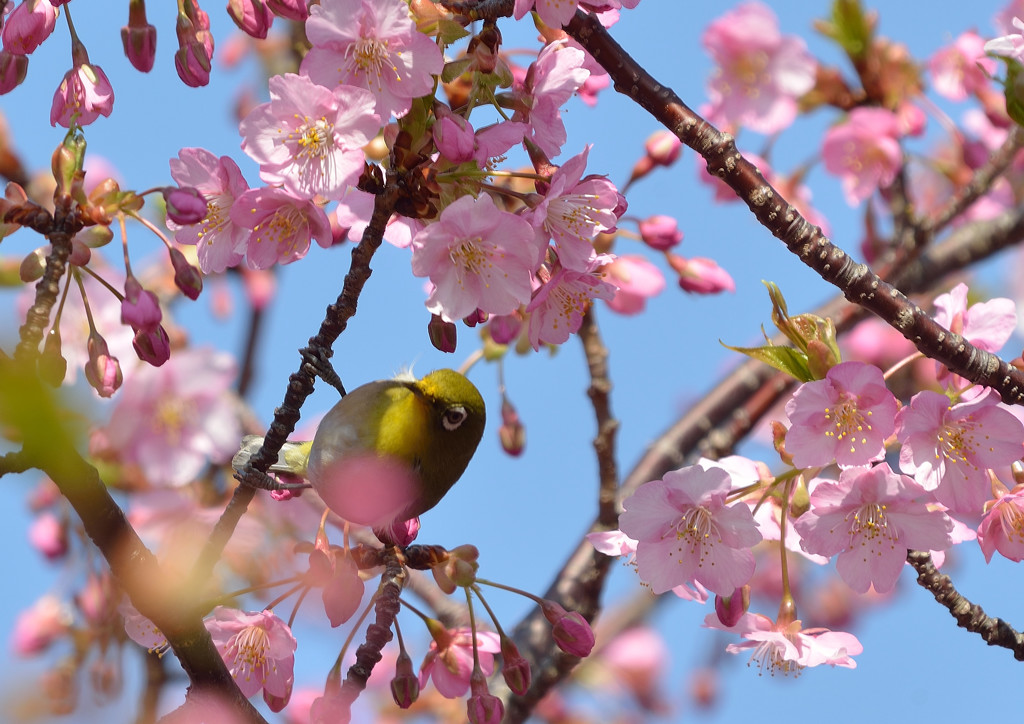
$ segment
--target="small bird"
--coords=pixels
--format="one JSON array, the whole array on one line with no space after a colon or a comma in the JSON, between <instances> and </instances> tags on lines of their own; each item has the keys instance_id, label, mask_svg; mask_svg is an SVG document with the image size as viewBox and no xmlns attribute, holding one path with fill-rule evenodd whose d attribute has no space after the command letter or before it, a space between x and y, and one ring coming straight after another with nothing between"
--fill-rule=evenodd
<instances>
[{"instance_id":1,"label":"small bird","mask_svg":"<svg viewBox=\"0 0 1024 724\"><path fill-rule=\"evenodd\" d=\"M463 375L451 369L440 369L417 380L410 377L370 382L357 388L341 399L323 418L312 441L285 443L270 471L287 473L306 478L330 509L348 521L377 528L416 517L435 506L464 472L482 437L486 419L484 402L477 388ZM247 435L231 463L239 471L262 446L263 437Z\"/></svg>"}]
</instances>

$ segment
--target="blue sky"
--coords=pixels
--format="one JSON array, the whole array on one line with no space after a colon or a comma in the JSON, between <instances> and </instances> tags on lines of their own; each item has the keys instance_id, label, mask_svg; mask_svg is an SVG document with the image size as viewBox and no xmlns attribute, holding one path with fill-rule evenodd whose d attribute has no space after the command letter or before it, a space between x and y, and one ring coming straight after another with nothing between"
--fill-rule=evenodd
<instances>
[{"instance_id":1,"label":"blue sky","mask_svg":"<svg viewBox=\"0 0 1024 724\"><path fill-rule=\"evenodd\" d=\"M697 182L697 160L688 150L674 168L642 180L629 193L630 214L640 217L660 213L676 216L686 236L680 254L713 257L736 279L737 293L705 298L685 295L671 284L642 316L623 318L598 308L615 386L611 403L621 422L619 465L626 472L652 439L736 361L717 340L743 345L754 341L771 313L761 279L779 282L793 311L805 311L832 295L828 287L794 258L738 204L713 205L709 190ZM841 724L871 717L960 717L1018 712L1014 698L993 695L1019 673L1009 652L989 649L978 638L957 629L947 613L904 572L894 604L865 615L856 632L865 647L856 671L811 669L796 681L761 676L736 656L721 670L719 706L710 714L694 711L685 694L690 670L728 642L698 625L710 608L673 600L659 607L654 623L667 634L674 660L663 687L676 707L672 720L731 721L754 714L764 722L827 719ZM585 363L578 345L571 340L554 355L544 353L507 359L505 381L527 428L527 451L517 460L503 455L497 442L498 402L495 367L479 367L472 373L492 413L484 441L468 472L440 507L424 516L421 540L451 546L470 541L481 549L481 575L541 593L595 513L594 421L586 399ZM252 64L215 70L210 87L186 89L173 72L172 10L151 5L150 17L160 30L156 68L148 77L136 73L121 56L119 34L126 4L96 0L71 5L79 33L116 88L115 114L87 128L88 149L113 161L126 186L142 189L170 182L167 162L182 146L199 146L236 158L251 184L258 179L254 168L241 152L232 107L238 84L257 82ZM410 275L407 252L383 245L357 316L335 348L334 365L349 386L387 376L410 363L421 373L439 366L458 366L473 349L473 331L460 328L460 350L452 357L434 351L426 338L422 283ZM298 360L296 351L315 332L325 306L336 297L348 263L348 250L313 248L306 259L280 270L280 295L270 307L251 404L259 418L268 421ZM621 44L692 107L701 106L710 65L698 41L704 26L734 4L645 0L612 30ZM588 169L622 183L657 123L627 99L607 90L594 110L574 99L564 114L570 136L562 160L593 142ZM48 168L50 152L64 134L48 125L50 97L68 65L67 30L60 24L54 36L32 56L27 83L0 100L15 142L31 168ZM992 17L1002 4L994 1L932 5L880 1L880 33L903 43L922 61L967 28L992 36ZM10 554L4 571L20 584L0 600L0 621L8 622L45 590L67 591L68 582L30 550L25 538L27 478L5 480L13 500L0 511L0 542ZM987 567L975 543L959 546L951 569L962 592L990 611L1024 627L1024 586L1018 567L998 559ZM855 255L862 232L862 211L847 207L836 181L816 166L807 177L816 207L829 217L835 242ZM196 342L239 352L244 325L213 320L206 296L172 311ZM811 30L812 20L827 13L828 2L773 2L783 32L802 35L818 58L847 70L839 53ZM774 145L773 161L784 172L815 156L822 131L835 117L821 112L801 120ZM319 645L300 640L300 675L319 685L341 636ZM606 600L610 606L637 591L635 574L623 567L614 573ZM522 599L495 594L488 597L508 626L528 609ZM311 416L332 406L335 392L321 384L303 411ZM221 7L209 7L220 50L233 27ZM501 25L507 47L535 47L533 33ZM9 661L2 668L12 689L38 664ZM136 231L131 239L136 256L161 252L157 241ZM18 258L36 241L21 234L4 243L2 253ZM989 266L985 279L994 286L1012 261L1006 255ZM742 150L760 152L766 139L748 133L737 140ZM942 134L933 121L921 151ZM943 105L955 120L965 108ZM0 627L0 646L7 645L7 627ZM774 616L774 604L758 608ZM0 327L5 340L15 329Z\"/></svg>"}]
</instances>

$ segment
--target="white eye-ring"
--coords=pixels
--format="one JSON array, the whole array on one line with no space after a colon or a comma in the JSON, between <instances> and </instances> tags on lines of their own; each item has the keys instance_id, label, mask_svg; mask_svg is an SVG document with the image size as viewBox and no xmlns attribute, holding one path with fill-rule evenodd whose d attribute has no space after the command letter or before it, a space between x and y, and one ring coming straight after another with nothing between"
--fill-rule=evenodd
<instances>
[{"instance_id":1,"label":"white eye-ring","mask_svg":"<svg viewBox=\"0 0 1024 724\"><path fill-rule=\"evenodd\" d=\"M445 410L442 417L442 424L447 431L453 431L459 428L468 416L464 407L460 406L455 406Z\"/></svg>"}]
</instances>

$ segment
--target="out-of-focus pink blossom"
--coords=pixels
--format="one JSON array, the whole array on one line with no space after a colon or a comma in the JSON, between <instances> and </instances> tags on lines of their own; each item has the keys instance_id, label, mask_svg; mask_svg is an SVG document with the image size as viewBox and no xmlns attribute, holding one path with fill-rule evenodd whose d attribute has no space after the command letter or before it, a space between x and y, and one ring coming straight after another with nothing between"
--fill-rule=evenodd
<instances>
[{"instance_id":1,"label":"out-of-focus pink blossom","mask_svg":"<svg viewBox=\"0 0 1024 724\"><path fill-rule=\"evenodd\" d=\"M639 314L645 307L646 301L660 293L665 288L665 279L660 269L644 257L637 255L623 255L617 257L609 264L603 267L603 272L610 283L616 287L615 295L606 303L613 311L626 315Z\"/></svg>"},{"instance_id":2,"label":"out-of-focus pink blossom","mask_svg":"<svg viewBox=\"0 0 1024 724\"><path fill-rule=\"evenodd\" d=\"M577 9L579 0L515 0L514 9L514 17L518 20L525 16L530 11L535 9L541 20L547 25L553 28L560 29L570 21Z\"/></svg>"},{"instance_id":3,"label":"out-of-focus pink blossom","mask_svg":"<svg viewBox=\"0 0 1024 724\"><path fill-rule=\"evenodd\" d=\"M977 532L977 539L988 563L991 559L996 550L1007 559L1017 562L1024 560L1024 489L1018 487L995 500L982 520Z\"/></svg>"},{"instance_id":4,"label":"out-of-focus pink blossom","mask_svg":"<svg viewBox=\"0 0 1024 724\"><path fill-rule=\"evenodd\" d=\"M67 526L51 512L45 511L35 517L29 529L28 536L32 546L50 560L55 560L61 558L68 552Z\"/></svg>"},{"instance_id":5,"label":"out-of-focus pink blossom","mask_svg":"<svg viewBox=\"0 0 1024 724\"><path fill-rule=\"evenodd\" d=\"M73 614L70 606L50 593L38 599L30 608L21 612L15 621L11 637L11 643L14 653L20 656L31 656L46 650L52 643L69 631L73 621Z\"/></svg>"},{"instance_id":6,"label":"out-of-focus pink blossom","mask_svg":"<svg viewBox=\"0 0 1024 724\"><path fill-rule=\"evenodd\" d=\"M1016 326L1016 308L1014 302L1007 298L997 298L967 306L968 288L966 284L960 283L947 293L937 296L933 303L936 309L935 320L975 346L988 352L997 353L1011 336Z\"/></svg>"},{"instance_id":7,"label":"out-of-focus pink blossom","mask_svg":"<svg viewBox=\"0 0 1024 724\"><path fill-rule=\"evenodd\" d=\"M534 143L550 158L558 156L568 137L559 110L582 85L590 74L584 67L585 57L584 51L560 42L553 42L545 46L529 69L522 87L517 86L514 120L528 123L529 129L526 138Z\"/></svg>"},{"instance_id":8,"label":"out-of-focus pink blossom","mask_svg":"<svg viewBox=\"0 0 1024 724\"><path fill-rule=\"evenodd\" d=\"M987 90L990 82L989 78L996 73L996 62L985 55L985 42L975 31L966 31L956 38L952 45L940 49L929 59L928 66L936 92L952 101L961 101L974 94Z\"/></svg>"},{"instance_id":9,"label":"out-of-focus pink blossom","mask_svg":"<svg viewBox=\"0 0 1024 724\"><path fill-rule=\"evenodd\" d=\"M770 8L758 2L745 2L711 23L702 35L702 43L717 65L709 84L710 107L708 114L711 121L734 128L747 128L760 133L771 134L788 127L797 115L797 99L814 87L815 61L807 51L803 40L795 36L783 36L779 31L777 18Z\"/></svg>"},{"instance_id":10,"label":"out-of-focus pink blossom","mask_svg":"<svg viewBox=\"0 0 1024 724\"><path fill-rule=\"evenodd\" d=\"M13 55L29 55L51 34L55 27L58 10L47 0L24 0L20 4L16 5L4 21L0 35L4 50Z\"/></svg>"},{"instance_id":11,"label":"out-of-focus pink blossom","mask_svg":"<svg viewBox=\"0 0 1024 724\"><path fill-rule=\"evenodd\" d=\"M84 369L86 378L89 383L101 397L110 397L122 385L123 377L118 359L110 355L106 342L95 330L89 336L87 345L89 357Z\"/></svg>"},{"instance_id":12,"label":"out-of-focus pink blossom","mask_svg":"<svg viewBox=\"0 0 1024 724\"><path fill-rule=\"evenodd\" d=\"M308 0L263 0L268 8L277 16L291 20L302 22L309 17Z\"/></svg>"},{"instance_id":13,"label":"out-of-focus pink blossom","mask_svg":"<svg viewBox=\"0 0 1024 724\"><path fill-rule=\"evenodd\" d=\"M988 41L984 44L983 49L985 53L1014 59L1021 61L1024 57L1024 22L1018 17L1012 17L1012 24L1019 32L1015 33L1010 32L1010 28L1004 28L1008 34Z\"/></svg>"},{"instance_id":14,"label":"out-of-focus pink blossom","mask_svg":"<svg viewBox=\"0 0 1024 724\"><path fill-rule=\"evenodd\" d=\"M470 680L473 669L473 634L467 629L446 630L435 625L431 630L433 638L428 651L420 668L419 683L421 689L426 686L428 680L432 680L437 691L446 698L457 698L462 696L470 689ZM486 631L478 631L475 636L480 668L487 677L493 672L493 656L500 651L500 642L497 634Z\"/></svg>"},{"instance_id":15,"label":"out-of-focus pink blossom","mask_svg":"<svg viewBox=\"0 0 1024 724\"><path fill-rule=\"evenodd\" d=\"M839 176L845 197L850 206L856 206L871 196L876 189L888 187L893 181L902 163L902 151L899 141L901 134L899 118L891 111L881 108L858 107L851 111L846 121L828 129L823 142L822 155L826 169L834 175Z\"/></svg>"},{"instance_id":16,"label":"out-of-focus pink blossom","mask_svg":"<svg viewBox=\"0 0 1024 724\"><path fill-rule=\"evenodd\" d=\"M411 17L407 3L400 0L323 0L320 4L312 6L306 24L306 34L312 46L302 61L300 72L321 85L331 88L342 84L367 89L376 98L376 113L384 122L392 115L400 118L408 112L414 98L430 94L433 90L436 75L440 74L444 61L440 50L434 41L418 31Z\"/></svg>"}]
</instances>

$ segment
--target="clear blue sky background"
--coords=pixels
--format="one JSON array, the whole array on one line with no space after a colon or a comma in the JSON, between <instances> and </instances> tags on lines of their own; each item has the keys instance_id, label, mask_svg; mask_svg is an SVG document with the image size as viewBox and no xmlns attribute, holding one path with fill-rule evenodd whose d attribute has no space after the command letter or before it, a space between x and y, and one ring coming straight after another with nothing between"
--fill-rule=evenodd
<instances>
[{"instance_id":1,"label":"clear blue sky background","mask_svg":"<svg viewBox=\"0 0 1024 724\"><path fill-rule=\"evenodd\" d=\"M623 473L643 452L646 444L719 377L736 357L717 343L749 344L770 316L762 278L779 282L794 312L809 309L832 295L829 288L794 258L739 205L712 205L710 190L698 182L695 155L687 150L678 165L636 184L629 197L631 214L641 217L656 213L675 215L686 235L681 254L713 257L735 277L737 293L705 298L685 295L672 285L640 317L622 318L601 307L597 313L611 354L614 411L622 422L618 445ZM662 683L675 709L671 720L730 722L755 715L761 722L829 720L840 724L872 718L949 718L1020 714L1016 697L999 695L1021 672L1007 651L988 649L978 638L957 630L947 612L915 585L909 569L901 580L895 604L866 617L856 632L866 648L856 671L812 669L795 681L760 676L738 656L724 667L717 709L710 713L694 711L686 692L690 670L728 642L697 626L711 608L673 600L660 608L655 623L667 634L674 660ZM508 358L505 381L527 427L527 451L514 461L502 453L497 441L498 399L494 367L477 367L472 375L484 394L492 415L482 447L462 481L438 508L424 516L421 540L451 546L470 541L481 549L481 575L541 593L595 513L596 466L590 445L595 423L586 398L585 364L578 344L571 340L555 355ZM257 172L240 151L230 108L237 84L255 80L253 66L216 70L208 88L186 89L173 73L173 6L152 4L149 17L159 29L157 68L141 77L122 58L118 34L127 3L95 0L71 5L79 32L116 88L115 114L88 127L89 151L112 160L128 187L141 189L170 182L167 162L182 146L200 146L235 158L252 184ZM383 245L357 316L335 349L335 366L350 388L414 363L417 372L459 364L473 348L473 332L460 328L461 348L452 358L430 348L421 281L410 276L407 252ZM296 352L317 329L324 307L335 299L348 264L348 248L312 249L307 259L280 270L280 294L270 309L252 402L257 415L268 421L298 360ZM705 26L734 3L692 3L675 0L645 0L612 30L620 44L693 107L701 105L710 64L698 41ZM564 115L569 132L568 155L593 142L589 169L622 183L656 124L645 112L608 90L594 110L574 99ZM30 168L45 168L64 131L48 126L51 94L68 66L67 33L62 20L54 36L32 57L27 84L0 100L17 145ZM27 478L4 479L9 501L0 511L0 544L8 554L3 570L11 585L0 604L0 646L9 647L9 622L45 590L65 591L66 582L27 546L24 505ZM968 4L880 2L882 34L903 42L922 61L968 27L992 36L992 18L1002 3L985 0ZM975 543L959 547L953 569L961 591L993 613L1024 627L1022 569L998 559L987 567ZM807 178L817 207L829 217L835 242L856 256L862 216L841 198L838 181L815 167ZM173 310L197 342L240 352L242 325L215 321L206 296ZM828 13L828 2L774 2L783 32L802 35L818 58L847 70L838 52L811 31L812 20ZM819 112L782 136L772 153L775 167L786 172L816 155L822 131L835 116ZM321 645L300 637L298 684L320 685L342 636L335 631ZM8 661L0 666L0 695L39 669L38 662ZM637 590L635 574L624 568L614 574L606 601L611 605ZM490 597L508 626L529 609L519 598L494 594ZM220 6L208 7L221 51L233 27ZM325 411L336 399L330 388L319 389L303 410L309 416ZM533 35L502 23L507 47L534 47ZM158 242L140 231L132 236L134 254L159 253ZM18 257L36 244L21 234L4 243L2 253ZM759 152L765 139L749 134L739 138L740 149ZM995 266L1012 267L1006 255L990 266L987 280L1002 281ZM98 712L99 720L128 720L124 709ZM938 139L938 125L929 121L929 139ZM956 120L965 109L944 104ZM0 327L9 341L15 327ZM773 617L774 604L758 609Z\"/></svg>"}]
</instances>

